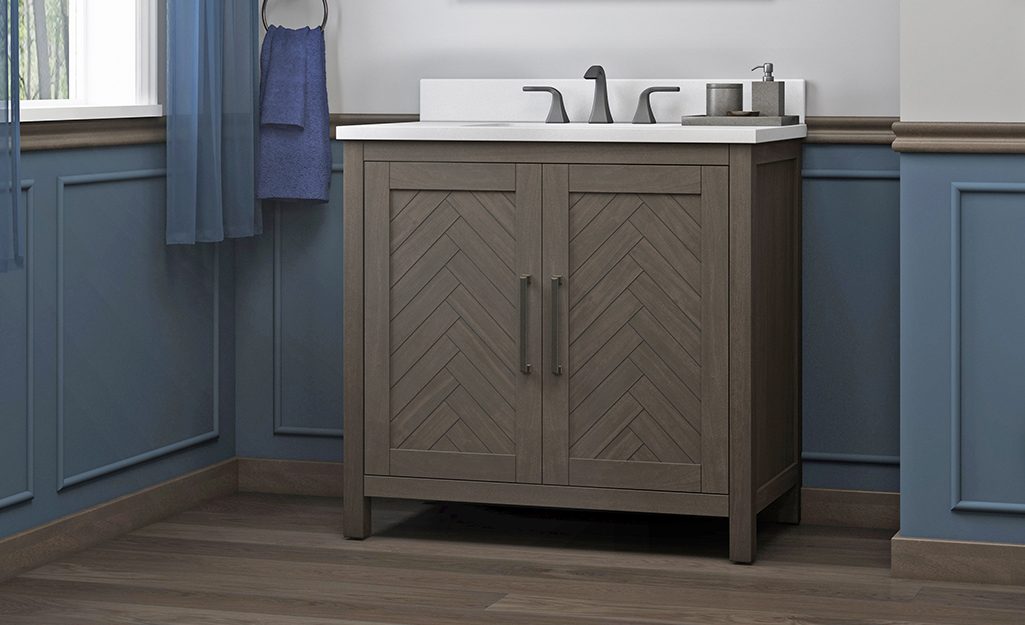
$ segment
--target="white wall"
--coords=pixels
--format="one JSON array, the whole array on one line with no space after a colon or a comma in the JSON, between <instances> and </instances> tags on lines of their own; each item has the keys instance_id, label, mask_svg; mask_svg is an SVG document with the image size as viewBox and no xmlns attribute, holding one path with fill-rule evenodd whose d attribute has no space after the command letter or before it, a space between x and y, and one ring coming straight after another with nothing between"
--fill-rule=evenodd
<instances>
[{"instance_id":1,"label":"white wall","mask_svg":"<svg viewBox=\"0 0 1025 625\"><path fill-rule=\"evenodd\" d=\"M327 29L329 92L332 113L417 113L419 78L580 78L591 64L602 64L610 78L673 78L746 77L750 68L765 61L776 64L777 75L808 79L808 115L896 116L899 112L899 5L897 0L330 0L331 16ZM290 27L321 23L321 3L316 0L269 0L268 21Z\"/></svg>"},{"instance_id":2,"label":"white wall","mask_svg":"<svg viewBox=\"0 0 1025 625\"><path fill-rule=\"evenodd\" d=\"M910 121L1025 122L1025 1L1014 0L901 0L901 119Z\"/></svg>"}]
</instances>

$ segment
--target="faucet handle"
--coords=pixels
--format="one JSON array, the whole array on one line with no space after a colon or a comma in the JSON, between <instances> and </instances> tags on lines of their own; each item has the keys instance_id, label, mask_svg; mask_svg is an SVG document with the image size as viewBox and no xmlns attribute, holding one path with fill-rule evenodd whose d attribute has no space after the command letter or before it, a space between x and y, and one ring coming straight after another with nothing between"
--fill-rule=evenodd
<instances>
[{"instance_id":1,"label":"faucet handle","mask_svg":"<svg viewBox=\"0 0 1025 625\"><path fill-rule=\"evenodd\" d=\"M656 122L653 112L650 105L650 94L654 92L680 92L680 86L657 86L648 88L641 92L639 99L637 108L633 120L633 124L652 124Z\"/></svg>"},{"instance_id":2,"label":"faucet handle","mask_svg":"<svg viewBox=\"0 0 1025 625\"><path fill-rule=\"evenodd\" d=\"M564 105L562 95L556 88L548 86L525 86L522 88L524 92L546 92L551 93L552 97L551 107L545 123L569 123L569 119Z\"/></svg>"}]
</instances>

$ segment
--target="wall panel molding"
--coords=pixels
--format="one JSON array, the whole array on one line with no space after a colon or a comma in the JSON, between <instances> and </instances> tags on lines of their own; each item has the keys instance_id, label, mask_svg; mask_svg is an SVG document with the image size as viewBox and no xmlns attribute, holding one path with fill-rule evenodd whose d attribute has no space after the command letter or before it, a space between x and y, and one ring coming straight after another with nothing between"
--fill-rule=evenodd
<instances>
[{"instance_id":1,"label":"wall panel molding","mask_svg":"<svg viewBox=\"0 0 1025 625\"><path fill-rule=\"evenodd\" d=\"M951 352L951 387L950 410L951 446L950 450L951 466L950 486L951 490L951 510L971 512L993 512L1017 514L1025 514L1025 503L962 500L962 466L961 357L961 257L962 192L983 193L1016 193L1025 194L1025 183L969 182L951 182L950 224L951 228L950 278L951 325L950 330Z\"/></svg>"},{"instance_id":2,"label":"wall panel molding","mask_svg":"<svg viewBox=\"0 0 1025 625\"><path fill-rule=\"evenodd\" d=\"M869 180L900 180L900 170L859 170L837 169L806 169L802 171L802 178L807 179L834 179L839 180L846 179Z\"/></svg>"},{"instance_id":3,"label":"wall panel molding","mask_svg":"<svg viewBox=\"0 0 1025 625\"><path fill-rule=\"evenodd\" d=\"M161 143L166 141L166 117L143 117L139 118L22 122L20 126L21 130L21 150L29 151Z\"/></svg>"},{"instance_id":4,"label":"wall panel molding","mask_svg":"<svg viewBox=\"0 0 1025 625\"><path fill-rule=\"evenodd\" d=\"M166 117L153 117L21 122L21 150L26 151L36 151L96 147L150 144L166 142ZM419 121L419 114L330 114L330 137L334 139L337 126Z\"/></svg>"},{"instance_id":5,"label":"wall panel molding","mask_svg":"<svg viewBox=\"0 0 1025 625\"><path fill-rule=\"evenodd\" d=\"M26 122L22 123L22 150L29 151L160 143L166 142L166 117ZM913 122L900 122L898 117L836 116L807 116L808 134L804 142L812 144L866 144L891 145L897 137L892 127L894 123L908 124ZM329 121L330 136L333 140L338 126L390 123L419 122L420 114L331 113ZM912 138L908 134L923 131L901 127L906 136L899 145L904 147L916 145L905 141ZM923 150L907 149L907 151L951 151L947 150ZM1009 124L992 124L1003 127Z\"/></svg>"},{"instance_id":6,"label":"wall panel molding","mask_svg":"<svg viewBox=\"0 0 1025 625\"><path fill-rule=\"evenodd\" d=\"M26 432L26 481L24 490L0 499L0 510L33 500L34 496L34 289L33 226L35 207L34 180L22 180L20 189L26 193L26 230L25 269L26 291L26 412L25 416Z\"/></svg>"},{"instance_id":7,"label":"wall panel molding","mask_svg":"<svg viewBox=\"0 0 1025 625\"><path fill-rule=\"evenodd\" d=\"M213 373L213 404L212 408L213 426L211 431L195 436L83 472L69 476L65 475L64 396L65 369L64 320L65 315L64 300L65 281L64 262L65 189L69 186L109 182L117 182L166 177L166 168L57 177L57 358L57 487L58 491L191 447L217 439L220 434L220 271L220 255L218 246L213 248Z\"/></svg>"},{"instance_id":8,"label":"wall panel molding","mask_svg":"<svg viewBox=\"0 0 1025 625\"><path fill-rule=\"evenodd\" d=\"M899 121L899 117L830 116L809 116L805 118L809 131L804 143L821 144L871 144L890 145L894 140L895 136L891 127L894 123Z\"/></svg>"},{"instance_id":9,"label":"wall panel molding","mask_svg":"<svg viewBox=\"0 0 1025 625\"><path fill-rule=\"evenodd\" d=\"M892 125L896 137L891 147L898 152L945 153L1025 153L1025 123L953 122L898 122Z\"/></svg>"},{"instance_id":10,"label":"wall panel molding","mask_svg":"<svg viewBox=\"0 0 1025 625\"><path fill-rule=\"evenodd\" d=\"M844 463L853 464L880 465L885 465L900 466L900 456L858 454L848 453L804 452L802 454L802 460L808 462Z\"/></svg>"},{"instance_id":11,"label":"wall panel molding","mask_svg":"<svg viewBox=\"0 0 1025 625\"><path fill-rule=\"evenodd\" d=\"M283 348L282 331L282 238L281 234L282 224L280 203L276 203L273 210L274 220L273 253L273 421L273 434L338 438L343 437L344 428L325 428L294 426L287 426L283 424L282 398L283 394L282 371L282 352ZM332 163L331 174L343 172L343 163Z\"/></svg>"}]
</instances>

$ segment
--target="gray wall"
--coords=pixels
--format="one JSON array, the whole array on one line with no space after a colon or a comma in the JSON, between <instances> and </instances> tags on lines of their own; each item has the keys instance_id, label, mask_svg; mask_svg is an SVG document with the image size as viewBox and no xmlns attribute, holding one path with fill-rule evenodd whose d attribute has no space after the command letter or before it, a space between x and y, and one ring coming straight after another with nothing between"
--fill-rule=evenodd
<instances>
[{"instance_id":1,"label":"gray wall","mask_svg":"<svg viewBox=\"0 0 1025 625\"><path fill-rule=\"evenodd\" d=\"M664 78L735 79L751 75L749 69L762 62L775 62L778 76L809 80L809 115L898 115L900 102L900 5L894 0L543 0L329 0L330 16L326 29L328 84L332 113L417 113L420 78L580 78L591 64L603 64L610 78ZM293 28L321 24L322 3L311 0L274 0L267 5L269 22ZM940 78L945 70L929 68Z\"/></svg>"},{"instance_id":2,"label":"gray wall","mask_svg":"<svg viewBox=\"0 0 1025 625\"><path fill-rule=\"evenodd\" d=\"M235 456L234 338L234 270L231 245L164 246L164 145L24 153L22 158L23 204L28 216L26 269L0 276L0 536L10 534Z\"/></svg>"},{"instance_id":3,"label":"gray wall","mask_svg":"<svg viewBox=\"0 0 1025 625\"><path fill-rule=\"evenodd\" d=\"M902 121L975 122L1025 122L1025 63L1025 4L1019 0L988 0L973 2L958 0L900 0L900 114Z\"/></svg>"}]
</instances>

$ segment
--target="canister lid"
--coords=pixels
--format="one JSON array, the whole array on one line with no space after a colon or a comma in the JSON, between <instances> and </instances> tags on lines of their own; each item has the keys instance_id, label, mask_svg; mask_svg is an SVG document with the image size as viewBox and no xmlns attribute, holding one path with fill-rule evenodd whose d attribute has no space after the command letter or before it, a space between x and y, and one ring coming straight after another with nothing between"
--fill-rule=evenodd
<instances>
[{"instance_id":1,"label":"canister lid","mask_svg":"<svg viewBox=\"0 0 1025 625\"><path fill-rule=\"evenodd\" d=\"M743 85L739 83L707 83L706 87L710 89L732 89L741 90L743 87Z\"/></svg>"}]
</instances>

